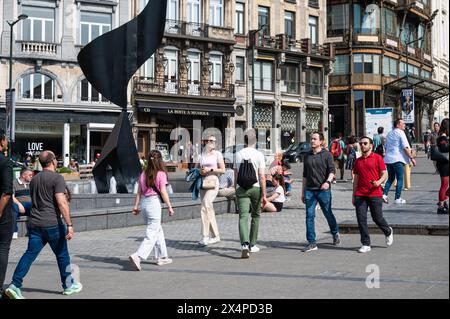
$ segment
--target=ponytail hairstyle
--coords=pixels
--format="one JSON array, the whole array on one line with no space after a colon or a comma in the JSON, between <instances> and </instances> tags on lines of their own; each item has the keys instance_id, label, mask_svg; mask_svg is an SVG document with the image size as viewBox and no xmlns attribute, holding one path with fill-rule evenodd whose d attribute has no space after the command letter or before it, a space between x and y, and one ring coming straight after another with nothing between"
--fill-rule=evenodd
<instances>
[{"instance_id":1,"label":"ponytail hairstyle","mask_svg":"<svg viewBox=\"0 0 450 319\"><path fill-rule=\"evenodd\" d=\"M284 178L281 174L275 174L277 175L273 175L272 178L277 181L278 181L279 185L283 187L284 193L286 193L286 187L285 183Z\"/></svg>"},{"instance_id":2,"label":"ponytail hairstyle","mask_svg":"<svg viewBox=\"0 0 450 319\"><path fill-rule=\"evenodd\" d=\"M155 181L157 174L159 171L163 171L167 176L167 172L164 165L161 152L157 150L154 150L149 153L147 162L147 166L145 171L146 181L146 186L150 188L154 188L155 186Z\"/></svg>"}]
</instances>

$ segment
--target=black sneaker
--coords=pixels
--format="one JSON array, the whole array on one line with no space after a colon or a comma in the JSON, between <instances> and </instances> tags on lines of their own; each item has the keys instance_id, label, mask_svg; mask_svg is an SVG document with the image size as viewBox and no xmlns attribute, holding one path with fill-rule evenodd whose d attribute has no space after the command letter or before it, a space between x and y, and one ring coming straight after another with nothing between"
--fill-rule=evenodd
<instances>
[{"instance_id":1,"label":"black sneaker","mask_svg":"<svg viewBox=\"0 0 450 319\"><path fill-rule=\"evenodd\" d=\"M337 234L333 235L333 245L336 245L337 246L341 244L340 234L339 233L335 233Z\"/></svg>"},{"instance_id":2,"label":"black sneaker","mask_svg":"<svg viewBox=\"0 0 450 319\"><path fill-rule=\"evenodd\" d=\"M449 213L448 209L444 206L439 206L437 210L437 214L447 214Z\"/></svg>"},{"instance_id":3,"label":"black sneaker","mask_svg":"<svg viewBox=\"0 0 450 319\"><path fill-rule=\"evenodd\" d=\"M303 252L307 252L314 251L318 250L318 248L316 244L309 244L304 248Z\"/></svg>"}]
</instances>

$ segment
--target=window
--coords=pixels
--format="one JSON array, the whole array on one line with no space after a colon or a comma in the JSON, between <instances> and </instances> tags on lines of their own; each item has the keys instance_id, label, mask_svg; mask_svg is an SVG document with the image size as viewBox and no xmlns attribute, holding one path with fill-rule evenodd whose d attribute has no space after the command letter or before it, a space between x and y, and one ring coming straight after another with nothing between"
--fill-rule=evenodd
<instances>
[{"instance_id":1,"label":"window","mask_svg":"<svg viewBox=\"0 0 450 319\"><path fill-rule=\"evenodd\" d=\"M241 34L241 35L245 34L245 28L244 30L245 20L245 4L241 2L236 2L236 22L235 33L237 34Z\"/></svg>"},{"instance_id":2,"label":"window","mask_svg":"<svg viewBox=\"0 0 450 319\"><path fill-rule=\"evenodd\" d=\"M216 54L210 54L210 61L212 64L211 70L210 81L214 87L222 87L223 78L222 75L222 55Z\"/></svg>"},{"instance_id":3,"label":"window","mask_svg":"<svg viewBox=\"0 0 450 319\"><path fill-rule=\"evenodd\" d=\"M310 34L311 44L313 45L317 45L318 43L318 18L313 16L310 16L309 19L309 24Z\"/></svg>"},{"instance_id":4,"label":"window","mask_svg":"<svg viewBox=\"0 0 450 319\"><path fill-rule=\"evenodd\" d=\"M337 55L335 60L334 65L333 75L345 75L350 73L349 64L350 57L346 55Z\"/></svg>"},{"instance_id":5,"label":"window","mask_svg":"<svg viewBox=\"0 0 450 319\"><path fill-rule=\"evenodd\" d=\"M318 68L308 68L306 72L306 95L313 96L322 96L322 69Z\"/></svg>"},{"instance_id":6,"label":"window","mask_svg":"<svg viewBox=\"0 0 450 319\"><path fill-rule=\"evenodd\" d=\"M354 57L354 73L375 74L380 74L380 56L378 55L364 54L355 54Z\"/></svg>"},{"instance_id":7,"label":"window","mask_svg":"<svg viewBox=\"0 0 450 319\"><path fill-rule=\"evenodd\" d=\"M54 31L55 9L36 7L23 6L22 13L28 15L29 18L22 21L22 40L29 41L49 42L52 43L54 42Z\"/></svg>"},{"instance_id":8,"label":"window","mask_svg":"<svg viewBox=\"0 0 450 319\"><path fill-rule=\"evenodd\" d=\"M431 79L431 73L428 71L422 70L422 77L427 79Z\"/></svg>"},{"instance_id":9,"label":"window","mask_svg":"<svg viewBox=\"0 0 450 319\"><path fill-rule=\"evenodd\" d=\"M377 4L370 4L366 7L364 7L359 4L354 4L354 29L355 33L360 34L377 35L380 25L379 20L380 14L380 10Z\"/></svg>"},{"instance_id":10,"label":"window","mask_svg":"<svg viewBox=\"0 0 450 319\"><path fill-rule=\"evenodd\" d=\"M414 48L415 44L416 43L411 43L411 42L415 41L415 29L414 24L413 24L410 22L406 22L404 28L404 29L401 35L401 41L403 45L405 45L409 42L408 47Z\"/></svg>"},{"instance_id":11,"label":"window","mask_svg":"<svg viewBox=\"0 0 450 319\"><path fill-rule=\"evenodd\" d=\"M396 35L396 22L395 24L396 19L396 15L394 11L390 9L384 8L383 9L383 28L385 35L395 37Z\"/></svg>"},{"instance_id":12,"label":"window","mask_svg":"<svg viewBox=\"0 0 450 319\"><path fill-rule=\"evenodd\" d=\"M81 82L81 101L84 102L103 102L107 103L109 101L104 97L89 83L87 79L83 79Z\"/></svg>"},{"instance_id":13,"label":"window","mask_svg":"<svg viewBox=\"0 0 450 319\"><path fill-rule=\"evenodd\" d=\"M418 47L419 48L423 50L426 49L426 43L425 32L425 28L424 24L419 24L418 29L418 39L422 39L417 41L419 42L417 43Z\"/></svg>"},{"instance_id":14,"label":"window","mask_svg":"<svg viewBox=\"0 0 450 319\"><path fill-rule=\"evenodd\" d=\"M260 28L263 26L265 26L260 33L263 36L270 36L270 9L267 7L259 6L258 9L258 28Z\"/></svg>"},{"instance_id":15,"label":"window","mask_svg":"<svg viewBox=\"0 0 450 319\"><path fill-rule=\"evenodd\" d=\"M187 22L196 23L201 23L201 4L200 0L188 0L187 3Z\"/></svg>"},{"instance_id":16,"label":"window","mask_svg":"<svg viewBox=\"0 0 450 319\"><path fill-rule=\"evenodd\" d=\"M93 40L99 36L110 31L111 29L111 23L112 19L111 14L82 11L81 14L81 38L80 40L82 45L85 45Z\"/></svg>"},{"instance_id":17,"label":"window","mask_svg":"<svg viewBox=\"0 0 450 319\"><path fill-rule=\"evenodd\" d=\"M245 80L245 59L246 58L237 56L236 59L235 76L235 80L244 82Z\"/></svg>"},{"instance_id":18,"label":"window","mask_svg":"<svg viewBox=\"0 0 450 319\"><path fill-rule=\"evenodd\" d=\"M168 0L167 5L167 10L166 19L169 20L179 20L179 5L178 0Z\"/></svg>"},{"instance_id":19,"label":"window","mask_svg":"<svg viewBox=\"0 0 450 319\"><path fill-rule=\"evenodd\" d=\"M286 92L292 94L299 94L300 83L299 78L299 68L297 65L293 64L285 64L281 71L282 72L281 77L286 87Z\"/></svg>"},{"instance_id":20,"label":"window","mask_svg":"<svg viewBox=\"0 0 450 319\"><path fill-rule=\"evenodd\" d=\"M420 76L420 69L417 67L413 65L409 64L408 67L408 74L417 75L415 76Z\"/></svg>"},{"instance_id":21,"label":"window","mask_svg":"<svg viewBox=\"0 0 450 319\"><path fill-rule=\"evenodd\" d=\"M53 79L46 75L38 73L34 73L25 76L21 78L21 96L23 99L40 100L54 100L54 83Z\"/></svg>"},{"instance_id":22,"label":"window","mask_svg":"<svg viewBox=\"0 0 450 319\"><path fill-rule=\"evenodd\" d=\"M189 65L188 74L188 94L191 95L199 95L201 67L201 65L200 52L196 51L188 51L188 60L189 62L188 67Z\"/></svg>"},{"instance_id":23,"label":"window","mask_svg":"<svg viewBox=\"0 0 450 319\"><path fill-rule=\"evenodd\" d=\"M319 8L319 0L308 0L308 6L314 8Z\"/></svg>"},{"instance_id":24,"label":"window","mask_svg":"<svg viewBox=\"0 0 450 319\"><path fill-rule=\"evenodd\" d=\"M255 61L254 69L255 73L255 90L269 91L273 91L273 64L270 62Z\"/></svg>"},{"instance_id":25,"label":"window","mask_svg":"<svg viewBox=\"0 0 450 319\"><path fill-rule=\"evenodd\" d=\"M144 64L141 68L140 71L141 79L150 80L154 80L155 78L155 62L154 55L152 55Z\"/></svg>"},{"instance_id":26,"label":"window","mask_svg":"<svg viewBox=\"0 0 450 319\"><path fill-rule=\"evenodd\" d=\"M349 4L340 4L338 5L329 5L327 8L327 37L340 36L346 34L349 28Z\"/></svg>"},{"instance_id":27,"label":"window","mask_svg":"<svg viewBox=\"0 0 450 319\"><path fill-rule=\"evenodd\" d=\"M407 71L406 70L406 63L402 62L400 62L400 77L402 77L406 76Z\"/></svg>"},{"instance_id":28,"label":"window","mask_svg":"<svg viewBox=\"0 0 450 319\"><path fill-rule=\"evenodd\" d=\"M223 16L223 10L224 12L223 4L223 0L210 0L210 24L214 26L222 26L224 25Z\"/></svg>"},{"instance_id":29,"label":"window","mask_svg":"<svg viewBox=\"0 0 450 319\"><path fill-rule=\"evenodd\" d=\"M290 11L285 11L285 35L289 38L295 39L295 13Z\"/></svg>"},{"instance_id":30,"label":"window","mask_svg":"<svg viewBox=\"0 0 450 319\"><path fill-rule=\"evenodd\" d=\"M384 57L383 64L383 75L386 76L394 77L398 77L397 66L397 60L388 57Z\"/></svg>"}]
</instances>

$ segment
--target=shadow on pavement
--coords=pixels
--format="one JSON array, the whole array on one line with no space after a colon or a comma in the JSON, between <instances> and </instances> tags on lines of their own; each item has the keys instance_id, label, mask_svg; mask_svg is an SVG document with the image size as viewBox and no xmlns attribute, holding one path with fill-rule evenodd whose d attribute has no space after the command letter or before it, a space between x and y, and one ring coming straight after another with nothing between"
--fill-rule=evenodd
<instances>
[{"instance_id":1,"label":"shadow on pavement","mask_svg":"<svg viewBox=\"0 0 450 319\"><path fill-rule=\"evenodd\" d=\"M83 259L96 262L100 262L109 264L113 264L118 265L122 267L121 271L134 271L134 270L130 264L130 262L126 259L115 257L106 257L87 255L74 255L79 258Z\"/></svg>"},{"instance_id":2,"label":"shadow on pavement","mask_svg":"<svg viewBox=\"0 0 450 319\"><path fill-rule=\"evenodd\" d=\"M62 291L55 291L43 289L35 288L21 288L21 291L25 293L36 293L53 294L62 295Z\"/></svg>"}]
</instances>

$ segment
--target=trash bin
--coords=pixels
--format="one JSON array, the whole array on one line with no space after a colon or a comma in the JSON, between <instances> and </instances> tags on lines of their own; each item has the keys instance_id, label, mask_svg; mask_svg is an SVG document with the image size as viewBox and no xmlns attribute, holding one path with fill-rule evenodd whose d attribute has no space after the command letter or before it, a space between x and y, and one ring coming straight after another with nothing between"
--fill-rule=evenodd
<instances>
[{"instance_id":1,"label":"trash bin","mask_svg":"<svg viewBox=\"0 0 450 319\"><path fill-rule=\"evenodd\" d=\"M21 169L20 167L13 167L13 179L16 179L20 177L20 173Z\"/></svg>"}]
</instances>

